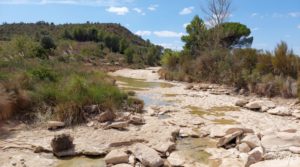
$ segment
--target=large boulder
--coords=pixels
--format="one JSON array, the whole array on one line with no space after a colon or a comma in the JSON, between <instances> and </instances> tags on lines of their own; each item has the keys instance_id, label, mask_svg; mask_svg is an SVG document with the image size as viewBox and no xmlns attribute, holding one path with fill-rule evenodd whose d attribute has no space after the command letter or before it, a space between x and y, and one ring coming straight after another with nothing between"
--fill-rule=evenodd
<instances>
[{"instance_id":1,"label":"large boulder","mask_svg":"<svg viewBox=\"0 0 300 167\"><path fill-rule=\"evenodd\" d=\"M246 135L241 141L243 143L245 143L252 149L256 147L260 146L260 140L257 135L253 134L248 134L250 135Z\"/></svg>"},{"instance_id":2,"label":"large boulder","mask_svg":"<svg viewBox=\"0 0 300 167\"><path fill-rule=\"evenodd\" d=\"M58 157L73 156L76 154L75 151L75 145L73 143L73 138L68 134L60 134L62 135L57 135L53 138L51 142L51 146L53 151L53 154Z\"/></svg>"},{"instance_id":3,"label":"large boulder","mask_svg":"<svg viewBox=\"0 0 300 167\"><path fill-rule=\"evenodd\" d=\"M124 151L120 150L113 150L107 154L104 159L107 165L108 164L115 164L128 163L129 161L129 157Z\"/></svg>"},{"instance_id":4,"label":"large boulder","mask_svg":"<svg viewBox=\"0 0 300 167\"><path fill-rule=\"evenodd\" d=\"M153 167L159 167L164 164L164 162L157 152L151 148L143 144L139 143L137 144L136 144L132 150L131 150L133 154L143 165Z\"/></svg>"},{"instance_id":5,"label":"large boulder","mask_svg":"<svg viewBox=\"0 0 300 167\"><path fill-rule=\"evenodd\" d=\"M176 149L176 145L175 143L171 141L166 141L168 142L160 142L154 145L153 148L157 151L163 154L164 155L166 155L167 152L171 152Z\"/></svg>"},{"instance_id":6,"label":"large boulder","mask_svg":"<svg viewBox=\"0 0 300 167\"><path fill-rule=\"evenodd\" d=\"M215 125L209 129L210 133L210 137L214 138L217 137L223 137L228 134L230 134L237 131L243 131L243 133L253 133L255 132L251 129L246 128L242 126L236 125Z\"/></svg>"},{"instance_id":7,"label":"large boulder","mask_svg":"<svg viewBox=\"0 0 300 167\"><path fill-rule=\"evenodd\" d=\"M273 101L260 100L256 100L258 101L253 101L248 103L248 104L245 105L245 108L256 111L260 111L265 112L268 110L276 107L275 103L271 102Z\"/></svg>"},{"instance_id":8,"label":"large boulder","mask_svg":"<svg viewBox=\"0 0 300 167\"><path fill-rule=\"evenodd\" d=\"M271 109L267 111L269 114L283 116L291 116L292 114L291 110L287 107L282 106L278 106L278 107Z\"/></svg>"},{"instance_id":9,"label":"large boulder","mask_svg":"<svg viewBox=\"0 0 300 167\"><path fill-rule=\"evenodd\" d=\"M262 146L264 147L267 152L272 151L285 151L289 150L289 148L293 146L298 147L300 147L300 133L295 133L281 132L277 132L275 133L266 135L262 137L261 142Z\"/></svg>"},{"instance_id":10,"label":"large boulder","mask_svg":"<svg viewBox=\"0 0 300 167\"><path fill-rule=\"evenodd\" d=\"M300 154L300 147L291 146L293 147L289 147L289 151L295 154Z\"/></svg>"}]
</instances>

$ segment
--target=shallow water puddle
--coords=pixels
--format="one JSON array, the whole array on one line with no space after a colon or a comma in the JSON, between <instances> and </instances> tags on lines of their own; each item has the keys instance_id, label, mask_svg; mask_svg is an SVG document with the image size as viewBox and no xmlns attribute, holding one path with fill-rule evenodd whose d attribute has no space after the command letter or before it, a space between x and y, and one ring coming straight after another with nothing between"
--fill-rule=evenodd
<instances>
[{"instance_id":1,"label":"shallow water puddle","mask_svg":"<svg viewBox=\"0 0 300 167\"><path fill-rule=\"evenodd\" d=\"M239 111L241 110L237 107L229 106L223 106L213 107L209 109L204 109L199 107L191 106L187 106L186 108L190 109L192 114L194 114L199 116L202 118L206 119L205 116L222 117L226 116L225 115L225 112L228 112ZM224 118L217 118L210 120L215 124L222 124L227 125L238 124L240 123L232 119Z\"/></svg>"},{"instance_id":2,"label":"shallow water puddle","mask_svg":"<svg viewBox=\"0 0 300 167\"><path fill-rule=\"evenodd\" d=\"M95 158L79 157L75 157L75 158L60 160L59 164L55 167L104 167L106 166L105 162L103 158Z\"/></svg>"},{"instance_id":3,"label":"shallow water puddle","mask_svg":"<svg viewBox=\"0 0 300 167\"><path fill-rule=\"evenodd\" d=\"M205 151L205 148L212 148L216 147L216 141L212 140L208 138L185 138L183 139L178 139L177 142L176 149L186 157L188 157L193 161L195 161L204 164L209 164L209 157L212 155Z\"/></svg>"},{"instance_id":4,"label":"shallow water puddle","mask_svg":"<svg viewBox=\"0 0 300 167\"><path fill-rule=\"evenodd\" d=\"M128 77L118 76L113 77L118 81L122 82L120 84L126 88L127 87L135 89L142 89L147 90L149 88L161 87L162 88L169 88L174 86L173 84L160 82L147 82L146 80L140 79L130 78Z\"/></svg>"}]
</instances>

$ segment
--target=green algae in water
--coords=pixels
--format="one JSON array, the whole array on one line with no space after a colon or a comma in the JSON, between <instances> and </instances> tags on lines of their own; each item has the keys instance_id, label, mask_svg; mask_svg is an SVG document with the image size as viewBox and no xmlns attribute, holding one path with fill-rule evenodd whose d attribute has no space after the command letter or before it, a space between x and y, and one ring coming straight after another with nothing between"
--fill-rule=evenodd
<instances>
[{"instance_id":1,"label":"green algae in water","mask_svg":"<svg viewBox=\"0 0 300 167\"><path fill-rule=\"evenodd\" d=\"M218 124L231 125L238 124L240 123L232 119L216 119L212 121L214 122L213 123Z\"/></svg>"},{"instance_id":2,"label":"green algae in water","mask_svg":"<svg viewBox=\"0 0 300 167\"><path fill-rule=\"evenodd\" d=\"M164 94L165 97L175 97L179 94Z\"/></svg>"},{"instance_id":3,"label":"green algae in water","mask_svg":"<svg viewBox=\"0 0 300 167\"><path fill-rule=\"evenodd\" d=\"M223 112L239 111L239 108L231 106L225 106L213 107L209 109L204 109L199 107L191 106L187 106L186 108L190 109L192 114L195 114L201 116L199 117L203 117L205 115L209 115L219 117L225 116L225 113Z\"/></svg>"},{"instance_id":4,"label":"green algae in water","mask_svg":"<svg viewBox=\"0 0 300 167\"><path fill-rule=\"evenodd\" d=\"M179 139L177 142L177 147L176 145L177 150L185 156L190 158L195 161L204 164L208 164L209 162L209 157L212 155L210 154L203 149L208 148L215 148L216 146L216 141L213 140L208 138L185 138L183 139Z\"/></svg>"},{"instance_id":5,"label":"green algae in water","mask_svg":"<svg viewBox=\"0 0 300 167\"><path fill-rule=\"evenodd\" d=\"M105 162L103 158L95 158L79 157L75 157L70 159L60 160L58 165L55 167L106 167L106 166Z\"/></svg>"},{"instance_id":6,"label":"green algae in water","mask_svg":"<svg viewBox=\"0 0 300 167\"><path fill-rule=\"evenodd\" d=\"M118 76L114 77L116 80L122 82L126 84L124 86L132 88L138 88L142 89L158 87L165 88L169 88L174 86L174 85L169 83L153 82L147 82L146 80L140 79L130 78L121 76Z\"/></svg>"}]
</instances>

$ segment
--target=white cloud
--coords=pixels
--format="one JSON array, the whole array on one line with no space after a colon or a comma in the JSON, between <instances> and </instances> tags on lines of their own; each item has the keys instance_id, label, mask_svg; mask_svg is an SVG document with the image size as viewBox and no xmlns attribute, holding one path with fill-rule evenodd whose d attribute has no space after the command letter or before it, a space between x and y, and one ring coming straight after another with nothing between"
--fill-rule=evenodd
<instances>
[{"instance_id":1,"label":"white cloud","mask_svg":"<svg viewBox=\"0 0 300 167\"><path fill-rule=\"evenodd\" d=\"M194 8L192 5L191 7L187 7L182 9L182 12L181 10L179 14L181 15L185 15L189 14L193 12Z\"/></svg>"},{"instance_id":2,"label":"white cloud","mask_svg":"<svg viewBox=\"0 0 300 167\"><path fill-rule=\"evenodd\" d=\"M134 2L136 0L0 0L0 4L20 5L29 4L38 5L57 4L76 5L95 6L122 6L122 5Z\"/></svg>"},{"instance_id":3,"label":"white cloud","mask_svg":"<svg viewBox=\"0 0 300 167\"><path fill-rule=\"evenodd\" d=\"M300 12L292 12L288 14L291 18L292 17L296 18L300 17Z\"/></svg>"},{"instance_id":4,"label":"white cloud","mask_svg":"<svg viewBox=\"0 0 300 167\"><path fill-rule=\"evenodd\" d=\"M134 11L140 14L145 15L146 14L145 11L144 13L142 9L138 8L133 8L133 12Z\"/></svg>"},{"instance_id":5,"label":"white cloud","mask_svg":"<svg viewBox=\"0 0 300 167\"><path fill-rule=\"evenodd\" d=\"M114 13L118 15L124 15L128 13L129 11L130 10L126 7L112 7L114 6L107 8L106 11L112 13Z\"/></svg>"},{"instance_id":6,"label":"white cloud","mask_svg":"<svg viewBox=\"0 0 300 167\"><path fill-rule=\"evenodd\" d=\"M169 37L167 38L176 37L180 37L184 35L184 33L180 32L181 33L170 31L165 31L167 30L163 31L156 31L152 32L155 33L153 34L159 37Z\"/></svg>"},{"instance_id":7,"label":"white cloud","mask_svg":"<svg viewBox=\"0 0 300 167\"><path fill-rule=\"evenodd\" d=\"M144 31L140 30L134 33L137 35L142 36L148 36L152 34L152 32L150 31Z\"/></svg>"},{"instance_id":8,"label":"white cloud","mask_svg":"<svg viewBox=\"0 0 300 167\"><path fill-rule=\"evenodd\" d=\"M160 5L154 4L156 5L150 5L148 8L148 10L153 11L155 11L158 7Z\"/></svg>"},{"instance_id":9,"label":"white cloud","mask_svg":"<svg viewBox=\"0 0 300 167\"><path fill-rule=\"evenodd\" d=\"M164 46L162 47L166 48L178 51L182 50L183 48L182 44L176 43L160 43L157 45Z\"/></svg>"},{"instance_id":10,"label":"white cloud","mask_svg":"<svg viewBox=\"0 0 300 167\"><path fill-rule=\"evenodd\" d=\"M296 27L299 29L300 29L300 24Z\"/></svg>"}]
</instances>

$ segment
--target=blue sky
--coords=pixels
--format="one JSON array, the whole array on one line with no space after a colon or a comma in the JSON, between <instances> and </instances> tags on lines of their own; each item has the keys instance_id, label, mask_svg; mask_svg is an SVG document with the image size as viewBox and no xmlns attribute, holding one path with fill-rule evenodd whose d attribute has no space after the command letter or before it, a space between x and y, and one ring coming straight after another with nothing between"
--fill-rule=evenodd
<instances>
[{"instance_id":1,"label":"blue sky","mask_svg":"<svg viewBox=\"0 0 300 167\"><path fill-rule=\"evenodd\" d=\"M197 14L204 19L206 18L200 9L205 7L206 0L0 0L0 23L6 22L10 23L15 22L34 22L42 20L58 24L63 23L83 23L87 21L108 23L109 22L120 23L135 33L140 35L145 39L149 39L154 43L175 49L181 49L183 44L179 37L186 33L184 26L191 21L193 17ZM229 21L240 22L251 28L254 39L253 47L260 49L272 50L281 40L286 41L296 54L300 55L300 0L233 0L232 8L233 8Z\"/></svg>"}]
</instances>

